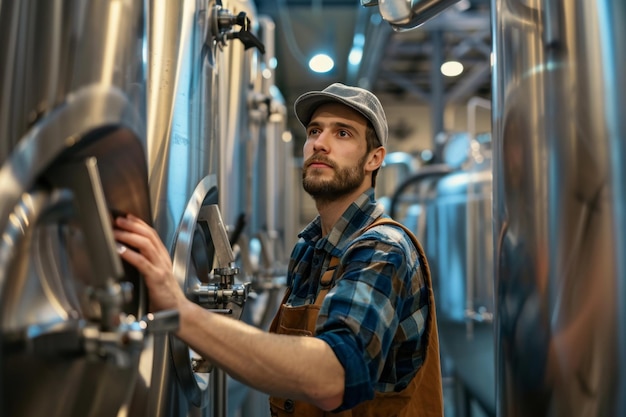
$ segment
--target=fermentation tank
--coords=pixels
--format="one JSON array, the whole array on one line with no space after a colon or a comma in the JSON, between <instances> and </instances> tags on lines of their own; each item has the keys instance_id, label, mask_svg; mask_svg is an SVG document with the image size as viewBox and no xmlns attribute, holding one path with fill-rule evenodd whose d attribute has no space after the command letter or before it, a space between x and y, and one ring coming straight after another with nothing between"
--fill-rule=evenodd
<instances>
[{"instance_id":1,"label":"fermentation tank","mask_svg":"<svg viewBox=\"0 0 626 417\"><path fill-rule=\"evenodd\" d=\"M242 273L250 282L250 292L242 319L247 323L266 330L279 303L284 287L289 248L285 247L287 239L291 242L296 233L294 229L294 212L288 208L293 202L292 176L289 171L293 164L292 145L286 126L287 109L282 94L275 84L276 55L275 50L275 23L267 16L258 16L255 20L254 30L264 48L264 54L257 53L248 61L249 87L247 91L245 124L239 123L228 128L227 132L234 133L243 146L244 153L240 156L246 165L231 166L230 169L239 171L244 205L234 221L234 245L242 267ZM228 415L263 416L269 414L268 399L266 394L253 390L238 381L228 379ZM230 189L235 188L234 179L228 182Z\"/></svg>"},{"instance_id":2,"label":"fermentation tank","mask_svg":"<svg viewBox=\"0 0 626 417\"><path fill-rule=\"evenodd\" d=\"M498 416L622 416L626 413L625 305L626 271L626 194L625 190L626 122L622 114L626 104L626 27L626 4L622 0L572 1L544 0L492 0L493 69L492 88L494 282L495 288L496 404ZM412 9L404 11L401 29L415 27L425 20L417 16L418 4L434 3L416 0Z\"/></svg>"},{"instance_id":3,"label":"fermentation tank","mask_svg":"<svg viewBox=\"0 0 626 417\"><path fill-rule=\"evenodd\" d=\"M214 81L212 40L209 33L209 46L204 47L205 37L209 31L210 9L197 7L197 1L162 2L153 0L149 4L147 45L146 52L148 71L147 83L148 145L149 184L156 230L172 255L174 267L182 286L186 288L189 265L192 261L192 245L200 209L207 198L207 204L217 204L215 157L211 158L210 147L216 147L215 126L212 122L213 104L211 97ZM152 376L143 392L138 392L132 407L138 415L148 410L148 415L162 416L177 415L185 416L194 411L206 410L209 396L209 377L207 373L199 373L196 380L191 361L192 354L187 346L171 336L163 335L154 339L153 360L143 364ZM198 258L206 260L198 268L208 276L210 269L205 241L199 240ZM174 246L178 243L181 250L176 254ZM179 227L183 235L179 240Z\"/></svg>"},{"instance_id":4,"label":"fermentation tank","mask_svg":"<svg viewBox=\"0 0 626 417\"><path fill-rule=\"evenodd\" d=\"M493 101L494 153L494 210L497 353L497 393L499 414L510 416L623 416L626 411L625 322L624 308L626 284L624 222L625 210L624 173L626 126L623 115L626 92L626 78L623 69L626 64L626 4L620 0L525 1L497 0L492 2L494 51Z\"/></svg>"},{"instance_id":5,"label":"fermentation tank","mask_svg":"<svg viewBox=\"0 0 626 417\"><path fill-rule=\"evenodd\" d=\"M214 312L240 318L247 298L249 285L240 270L232 248L244 226L248 189L246 185L246 158L255 158L248 151L250 139L251 111L248 106L254 63L264 48L254 32L256 21L254 5L247 1L205 1L187 0L175 2L154 0L149 3L148 70L148 149L149 179L156 229L170 251L175 275L188 298ZM227 394L225 375L173 335L156 337L153 350L152 375L149 388L135 403L138 409L147 408L150 416L226 415Z\"/></svg>"},{"instance_id":6,"label":"fermentation tank","mask_svg":"<svg viewBox=\"0 0 626 417\"><path fill-rule=\"evenodd\" d=\"M178 325L177 311L148 314L148 295L137 271L122 262L116 251L111 219L131 212L154 226L171 254L174 273L189 298L207 309L239 319L250 289L232 246L244 225L238 223L241 214L252 210L247 168L258 155L246 148L255 132L252 121L256 108L255 74L264 46L256 36L256 13L252 1L23 0L0 3L0 213L0 368L0 416L155 416L226 415L226 375L171 335Z\"/></svg>"},{"instance_id":7,"label":"fermentation tank","mask_svg":"<svg viewBox=\"0 0 626 417\"><path fill-rule=\"evenodd\" d=\"M144 3L132 1L26 0L0 2L0 234L0 364L2 371L0 385L0 414L4 416L113 416L127 412L135 385L143 381L137 367L154 332L176 329L176 314L146 315L147 296L136 271L123 263L116 252L111 223L112 217L130 212L151 223L146 161L145 72L142 55L145 38Z\"/></svg>"}]
</instances>

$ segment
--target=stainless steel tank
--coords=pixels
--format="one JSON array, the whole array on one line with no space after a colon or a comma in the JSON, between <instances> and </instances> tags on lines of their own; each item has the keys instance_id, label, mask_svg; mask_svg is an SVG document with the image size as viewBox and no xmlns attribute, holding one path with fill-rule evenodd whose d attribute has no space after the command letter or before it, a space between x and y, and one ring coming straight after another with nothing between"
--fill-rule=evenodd
<instances>
[{"instance_id":1,"label":"stainless steel tank","mask_svg":"<svg viewBox=\"0 0 626 417\"><path fill-rule=\"evenodd\" d=\"M623 115L626 80L623 69L626 64L625 2L618 0L526 1L496 0L492 2L494 51L493 103L494 149L494 231L496 239L495 265L497 304L496 314L498 414L509 416L623 416L626 411L626 394L624 358L625 298L624 173L626 126Z\"/></svg>"},{"instance_id":2,"label":"stainless steel tank","mask_svg":"<svg viewBox=\"0 0 626 417\"><path fill-rule=\"evenodd\" d=\"M245 173L247 177L245 186L249 193L245 216L246 226L238 236L237 245L246 275L251 281L252 294L247 303L242 320L257 327L267 330L281 300L284 290L290 245L296 239L295 222L295 210L289 209L293 203L294 181L291 171L293 167L293 154L291 136L286 130L287 112L285 101L275 82L276 57L275 52L275 23L268 16L258 16L258 35L265 48L265 53L259 56L255 66L248 102L250 126L247 150L251 159ZM269 416L268 398L266 394L251 389L233 380L229 380L229 416L244 415L250 417Z\"/></svg>"},{"instance_id":3,"label":"stainless steel tank","mask_svg":"<svg viewBox=\"0 0 626 417\"><path fill-rule=\"evenodd\" d=\"M252 208L249 180L250 167L256 156L256 145L258 141L258 121L251 122L251 109L267 114L267 110L257 108L263 103L257 101L258 90L254 90L254 84L260 65L259 47L264 48L258 38L240 38L241 42L224 38L221 42L229 41L227 47L218 42L216 57L216 66L218 71L217 94L220 110L218 114L219 135L220 139L218 151L220 165L218 169L218 182L221 192L220 205L227 225L233 228L242 214L246 216ZM234 16L245 14L247 21L247 33L254 33L259 29L254 2L247 0L222 1L224 8ZM238 26L232 29L232 33L241 32L242 28Z\"/></svg>"},{"instance_id":4,"label":"stainless steel tank","mask_svg":"<svg viewBox=\"0 0 626 417\"><path fill-rule=\"evenodd\" d=\"M623 231L626 223L625 160L626 123L622 113L626 103L626 78L623 69L626 64L626 5L622 0L574 1L540 0L492 0L493 60L493 220L495 249L497 413L503 416L621 416L626 413L625 319L626 241Z\"/></svg>"},{"instance_id":5,"label":"stainless steel tank","mask_svg":"<svg viewBox=\"0 0 626 417\"><path fill-rule=\"evenodd\" d=\"M293 210L288 209L292 202L294 183L291 173L293 166L293 142L287 129L287 109L284 97L275 82L276 55L274 50L275 38L275 24L268 16L259 16L261 40L265 46L265 52L262 56L256 76L251 102L255 109L253 122L260 131L254 138L256 153L250 172L249 187L252 192L250 218L250 226L247 231L251 238L259 239L262 248L261 263L256 269L257 274L266 275L269 279L273 275L285 275L289 249L285 244L294 242L296 231L294 230L295 220Z\"/></svg>"},{"instance_id":6,"label":"stainless steel tank","mask_svg":"<svg viewBox=\"0 0 626 417\"><path fill-rule=\"evenodd\" d=\"M424 239L433 274L437 277L437 298L438 316L443 321L455 321L464 322L469 318L482 321L486 314L493 314L493 252L491 218L491 189L492 185L490 160L486 165L476 167L469 171L464 170L452 173L440 179L436 184L434 198L426 204L426 226Z\"/></svg>"},{"instance_id":7,"label":"stainless steel tank","mask_svg":"<svg viewBox=\"0 0 626 417\"><path fill-rule=\"evenodd\" d=\"M198 1L162 2L162 1L149 1L147 54L148 167L149 165L150 193L154 212L154 226L174 258L175 243L184 244L185 240L177 238L179 226L185 219L186 246L183 246L178 256L183 274L179 277L183 286L187 277L187 267L192 261L191 250L199 211L205 199L217 204L215 153L211 153L211 147L216 148L214 116L212 92L215 77L213 72L213 53L210 38L211 8L198 8ZM132 408L136 414L150 416L188 415L191 410L204 410L208 403L209 393L208 374L199 374L197 380L192 370L190 349L171 336L162 336L155 339L152 360L144 363L148 375L152 375L143 389L140 386ZM203 262L205 273L211 272L212 260ZM199 257L207 257L206 251L199 250ZM209 36L209 46L204 46L206 36Z\"/></svg>"},{"instance_id":8,"label":"stainless steel tank","mask_svg":"<svg viewBox=\"0 0 626 417\"><path fill-rule=\"evenodd\" d=\"M204 1L188 0L176 2L153 1L149 3L148 27L148 150L150 189L155 215L156 228L171 253L175 275L189 298L209 309L240 318L248 287L234 281L237 269L231 247L234 242L238 216L245 211L249 185L246 186L246 147L250 123L248 101L255 53L262 46L253 33L254 9L250 2ZM153 361L145 364L152 369L149 388L136 397L134 405L137 410L146 410L149 416L226 415L226 376L173 336L156 338L154 345ZM216 269L233 271L226 277L215 274ZM217 304L217 298L229 301Z\"/></svg>"},{"instance_id":9,"label":"stainless steel tank","mask_svg":"<svg viewBox=\"0 0 626 417\"><path fill-rule=\"evenodd\" d=\"M129 211L151 222L145 151L145 70L142 57L145 35L143 2L127 1L36 1L0 2L0 155L0 288L1 367L0 412L1 416L118 416L127 412L135 384L141 380L137 366L151 339L147 331L173 329L171 322L146 315L146 294L135 270L123 264L116 252L112 234L111 218Z\"/></svg>"},{"instance_id":10,"label":"stainless steel tank","mask_svg":"<svg viewBox=\"0 0 626 417\"><path fill-rule=\"evenodd\" d=\"M142 416L226 415L226 376L174 337L163 334L176 328L176 312L146 315L147 297L136 271L120 262L111 233L111 218L129 211L154 224L172 254L174 270L189 298L211 310L240 318L249 287L235 279L239 269L231 246L237 239L239 214L254 211L249 168L259 155L249 146L262 131L252 122L260 104L254 81L263 45L255 36L255 10L252 1L78 1L41 1L0 2L0 53L4 64L0 71L1 103L0 112L0 229L4 235L0 247L0 322L2 326L0 410L2 415L39 416ZM279 117L268 124L270 137L278 137L282 121ZM274 199L268 210L284 202Z\"/></svg>"}]
</instances>

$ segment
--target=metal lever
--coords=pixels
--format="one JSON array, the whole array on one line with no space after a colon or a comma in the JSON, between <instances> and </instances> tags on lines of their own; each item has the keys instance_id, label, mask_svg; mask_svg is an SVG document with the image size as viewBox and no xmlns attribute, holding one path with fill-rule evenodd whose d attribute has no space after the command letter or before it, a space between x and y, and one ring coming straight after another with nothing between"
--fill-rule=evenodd
<instances>
[{"instance_id":1,"label":"metal lever","mask_svg":"<svg viewBox=\"0 0 626 417\"><path fill-rule=\"evenodd\" d=\"M92 291L92 297L99 305L101 312L101 326L103 330L113 329L117 327L124 302L126 288L117 283L117 280L124 276L124 270L119 256L116 250L111 221L97 165L97 160L92 156L78 163L67 163L51 168L47 177L56 187L70 189L74 196L74 202L77 207L78 219L85 237L86 248L91 262L95 281Z\"/></svg>"},{"instance_id":2,"label":"metal lever","mask_svg":"<svg viewBox=\"0 0 626 417\"><path fill-rule=\"evenodd\" d=\"M111 222L97 165L96 157L90 157L77 163L66 163L53 168L46 177L58 188L66 188L72 191L77 208L79 222L85 235L86 247L93 265L93 269L99 287L104 287L110 279L122 277L124 272L120 258L116 251L115 241L113 235Z\"/></svg>"},{"instance_id":3,"label":"metal lever","mask_svg":"<svg viewBox=\"0 0 626 417\"><path fill-rule=\"evenodd\" d=\"M214 204L202 206L199 212L197 222L205 222L210 233L218 262L218 268L228 268L235 260L234 254L231 246L221 214L217 205ZM235 275L238 271L234 271Z\"/></svg>"}]
</instances>

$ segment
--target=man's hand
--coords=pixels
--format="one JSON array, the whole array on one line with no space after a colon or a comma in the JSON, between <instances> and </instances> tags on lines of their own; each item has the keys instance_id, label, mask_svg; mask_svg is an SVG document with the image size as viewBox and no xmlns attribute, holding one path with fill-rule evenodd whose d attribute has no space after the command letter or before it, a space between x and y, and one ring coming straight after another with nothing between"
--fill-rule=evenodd
<instances>
[{"instance_id":1,"label":"man's hand","mask_svg":"<svg viewBox=\"0 0 626 417\"><path fill-rule=\"evenodd\" d=\"M129 214L125 217L117 217L114 223L115 227L114 236L118 243L118 251L121 257L130 264L137 268L144 278L149 291L151 310L178 309L181 303L185 302L186 298L179 284L172 274L172 265L169 253L155 230L139 218Z\"/></svg>"}]
</instances>

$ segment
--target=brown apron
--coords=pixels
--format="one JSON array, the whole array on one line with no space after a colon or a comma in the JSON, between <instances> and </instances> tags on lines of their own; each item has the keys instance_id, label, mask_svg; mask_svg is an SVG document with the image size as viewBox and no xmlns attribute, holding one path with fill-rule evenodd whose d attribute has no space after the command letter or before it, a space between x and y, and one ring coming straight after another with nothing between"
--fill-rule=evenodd
<instances>
[{"instance_id":1,"label":"brown apron","mask_svg":"<svg viewBox=\"0 0 626 417\"><path fill-rule=\"evenodd\" d=\"M337 413L327 412L305 402L281 398L270 397L270 409L272 417L425 417L443 417L443 400L438 335L436 320L435 303L430 272L423 249L413 234L403 225L389 218L380 218L365 228L363 232L375 226L383 224L395 225L404 229L418 250L420 263L429 293L429 313L426 324L427 347L424 362L408 386L400 392L376 393L373 399L364 402L349 410ZM289 290L285 296L282 304L270 327L270 332L290 335L313 336L321 305L331 286L333 274L339 262L338 258L332 258L328 269L323 275L320 282L320 290L314 304L292 307L285 304L289 296Z\"/></svg>"}]
</instances>

